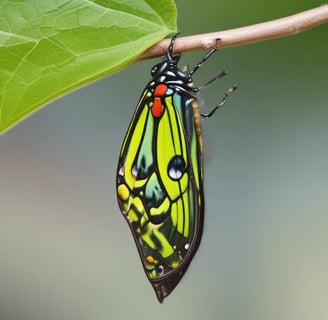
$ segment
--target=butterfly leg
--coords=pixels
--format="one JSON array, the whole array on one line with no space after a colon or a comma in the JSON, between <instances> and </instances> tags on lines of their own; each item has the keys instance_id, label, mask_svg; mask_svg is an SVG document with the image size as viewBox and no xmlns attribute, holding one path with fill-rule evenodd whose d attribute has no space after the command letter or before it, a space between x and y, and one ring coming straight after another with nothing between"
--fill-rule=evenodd
<instances>
[{"instance_id":1,"label":"butterfly leg","mask_svg":"<svg viewBox=\"0 0 328 320\"><path fill-rule=\"evenodd\" d=\"M196 89L195 87L196 91L200 91L206 88L212 83L217 80L227 75L227 71L225 70L223 70L223 71L211 79L203 85L197 88Z\"/></svg>"},{"instance_id":2,"label":"butterfly leg","mask_svg":"<svg viewBox=\"0 0 328 320\"><path fill-rule=\"evenodd\" d=\"M167 52L167 57L170 61L172 59L173 53L173 49L175 41L177 37L180 33L181 32L178 32L172 36Z\"/></svg>"},{"instance_id":3,"label":"butterfly leg","mask_svg":"<svg viewBox=\"0 0 328 320\"><path fill-rule=\"evenodd\" d=\"M189 72L189 76L191 77L203 64L205 61L219 49L218 42L221 39L216 39L216 46L207 52L205 56L201 59L201 61L196 64L193 69Z\"/></svg>"},{"instance_id":4,"label":"butterfly leg","mask_svg":"<svg viewBox=\"0 0 328 320\"><path fill-rule=\"evenodd\" d=\"M232 93L237 89L237 86L235 85L231 87L230 87L225 93L224 97L222 99L210 112L206 113L201 113L202 118L209 118L220 108L224 105L227 100L228 96Z\"/></svg>"}]
</instances>

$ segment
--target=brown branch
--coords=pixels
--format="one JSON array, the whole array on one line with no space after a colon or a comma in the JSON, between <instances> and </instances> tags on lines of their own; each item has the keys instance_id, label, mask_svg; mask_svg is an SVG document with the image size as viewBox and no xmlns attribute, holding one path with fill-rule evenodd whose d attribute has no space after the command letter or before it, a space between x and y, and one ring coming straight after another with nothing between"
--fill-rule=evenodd
<instances>
[{"instance_id":1,"label":"brown branch","mask_svg":"<svg viewBox=\"0 0 328 320\"><path fill-rule=\"evenodd\" d=\"M220 47L228 47L251 43L294 35L324 23L328 21L328 4L323 4L325 5L283 18L270 21L249 26L228 30L210 33L184 37L180 37L176 40L174 48L176 52L183 52L195 50L204 50L214 47L216 43L216 39L220 39ZM165 55L170 39L164 39L149 49L141 56L140 60L148 59Z\"/></svg>"}]
</instances>

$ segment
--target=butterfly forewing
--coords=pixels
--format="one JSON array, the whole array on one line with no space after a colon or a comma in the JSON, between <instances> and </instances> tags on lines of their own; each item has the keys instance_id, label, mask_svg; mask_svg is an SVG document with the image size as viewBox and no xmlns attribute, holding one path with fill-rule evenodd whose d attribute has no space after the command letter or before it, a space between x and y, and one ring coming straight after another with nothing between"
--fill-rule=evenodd
<instances>
[{"instance_id":1,"label":"butterfly forewing","mask_svg":"<svg viewBox=\"0 0 328 320\"><path fill-rule=\"evenodd\" d=\"M177 69L176 63L178 59L174 60L170 54L167 59L157 65L151 82L147 85L136 110L123 143L120 155L117 174L117 192L120 209L131 229L146 274L155 289L158 298L161 302L174 288L180 280L187 268L200 242L203 224L202 158L201 151L201 138L199 134L199 114L196 96L192 89L188 75Z\"/></svg>"}]
</instances>

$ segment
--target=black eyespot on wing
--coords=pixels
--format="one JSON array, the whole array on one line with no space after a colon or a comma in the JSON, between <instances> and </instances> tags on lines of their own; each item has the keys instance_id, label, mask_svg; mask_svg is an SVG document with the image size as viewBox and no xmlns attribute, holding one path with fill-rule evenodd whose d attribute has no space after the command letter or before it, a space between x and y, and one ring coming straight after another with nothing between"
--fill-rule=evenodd
<instances>
[{"instance_id":1,"label":"black eyespot on wing","mask_svg":"<svg viewBox=\"0 0 328 320\"><path fill-rule=\"evenodd\" d=\"M170 161L168 165L168 176L173 180L179 180L182 176L186 169L186 165L185 161L182 156L174 156Z\"/></svg>"}]
</instances>

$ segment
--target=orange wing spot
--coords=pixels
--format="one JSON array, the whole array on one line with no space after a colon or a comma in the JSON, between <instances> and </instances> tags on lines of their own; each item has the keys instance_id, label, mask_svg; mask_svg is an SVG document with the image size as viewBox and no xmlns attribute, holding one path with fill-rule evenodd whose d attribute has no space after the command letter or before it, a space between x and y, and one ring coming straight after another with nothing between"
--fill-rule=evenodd
<instances>
[{"instance_id":1,"label":"orange wing spot","mask_svg":"<svg viewBox=\"0 0 328 320\"><path fill-rule=\"evenodd\" d=\"M165 97L165 95L167 91L168 88L166 84L160 83L155 88L154 93L154 97L153 104L151 107L152 114L154 118L158 118L162 116L164 110L164 106L161 100L161 98Z\"/></svg>"},{"instance_id":2,"label":"orange wing spot","mask_svg":"<svg viewBox=\"0 0 328 320\"><path fill-rule=\"evenodd\" d=\"M147 256L146 259L147 263L150 264L154 264L155 261L153 257L151 256Z\"/></svg>"},{"instance_id":3,"label":"orange wing spot","mask_svg":"<svg viewBox=\"0 0 328 320\"><path fill-rule=\"evenodd\" d=\"M164 110L164 106L163 105L160 98L156 97L155 96L153 105L151 109L153 117L157 118L161 117L162 114Z\"/></svg>"},{"instance_id":4,"label":"orange wing spot","mask_svg":"<svg viewBox=\"0 0 328 320\"><path fill-rule=\"evenodd\" d=\"M167 89L167 86L165 84L161 83L157 85L154 92L154 96L157 97L164 97L166 93Z\"/></svg>"}]
</instances>

